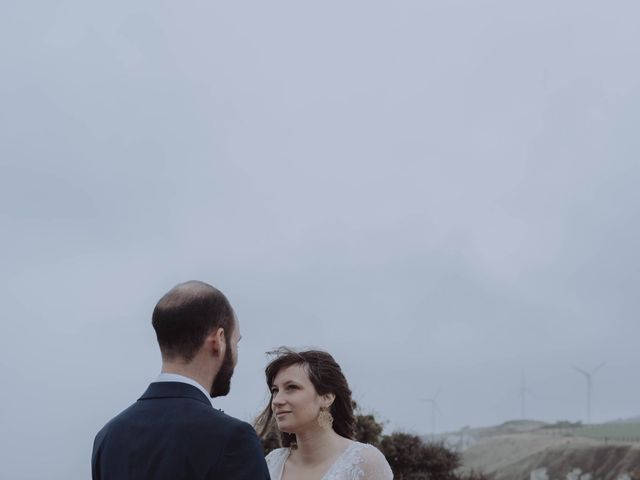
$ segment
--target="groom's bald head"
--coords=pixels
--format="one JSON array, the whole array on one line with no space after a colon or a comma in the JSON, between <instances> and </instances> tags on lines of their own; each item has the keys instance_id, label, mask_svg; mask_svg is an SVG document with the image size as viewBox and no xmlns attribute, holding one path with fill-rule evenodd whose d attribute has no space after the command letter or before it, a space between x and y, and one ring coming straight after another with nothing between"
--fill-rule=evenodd
<instances>
[{"instance_id":1,"label":"groom's bald head","mask_svg":"<svg viewBox=\"0 0 640 480\"><path fill-rule=\"evenodd\" d=\"M226 335L231 335L233 331L235 322L233 309L224 294L214 287L201 281L190 281L175 286L160 299L154 310L152 318L152 324L156 334L163 358L172 359L179 357L188 362L192 360L204 342L207 335L216 329L223 328Z\"/></svg>"}]
</instances>

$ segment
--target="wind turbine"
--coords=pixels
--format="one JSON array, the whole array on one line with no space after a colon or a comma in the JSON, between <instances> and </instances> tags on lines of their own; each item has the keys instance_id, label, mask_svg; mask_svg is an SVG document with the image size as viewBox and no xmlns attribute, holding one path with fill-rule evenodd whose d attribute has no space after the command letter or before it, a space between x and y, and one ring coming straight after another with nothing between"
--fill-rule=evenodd
<instances>
[{"instance_id":1,"label":"wind turbine","mask_svg":"<svg viewBox=\"0 0 640 480\"><path fill-rule=\"evenodd\" d=\"M585 376L587 383L587 424L591 424L591 409L593 389L593 382L592 378L594 374L604 366L606 362L603 362L595 368L589 372L574 365L573 368L578 372Z\"/></svg>"},{"instance_id":2,"label":"wind turbine","mask_svg":"<svg viewBox=\"0 0 640 480\"><path fill-rule=\"evenodd\" d=\"M528 389L526 382L526 377L523 372L522 379L522 385L520 389L521 403L521 417L524 421L526 418L526 399L527 395L534 396L533 392Z\"/></svg>"},{"instance_id":3,"label":"wind turbine","mask_svg":"<svg viewBox=\"0 0 640 480\"><path fill-rule=\"evenodd\" d=\"M432 430L432 441L436 440L435 439L436 423L436 411L441 412L441 411L437 403L437 399L440 393L440 389L433 398L426 398L421 400L431 404L431 416Z\"/></svg>"}]
</instances>

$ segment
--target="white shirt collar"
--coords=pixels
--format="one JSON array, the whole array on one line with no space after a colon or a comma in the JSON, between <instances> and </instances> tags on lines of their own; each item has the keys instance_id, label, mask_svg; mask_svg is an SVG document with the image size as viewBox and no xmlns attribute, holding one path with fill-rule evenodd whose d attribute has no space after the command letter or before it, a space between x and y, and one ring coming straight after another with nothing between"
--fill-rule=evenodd
<instances>
[{"instance_id":1,"label":"white shirt collar","mask_svg":"<svg viewBox=\"0 0 640 480\"><path fill-rule=\"evenodd\" d=\"M188 384L193 386L197 388L211 401L211 395L203 386L193 379L182 375L170 373L160 373L155 382L178 382Z\"/></svg>"}]
</instances>

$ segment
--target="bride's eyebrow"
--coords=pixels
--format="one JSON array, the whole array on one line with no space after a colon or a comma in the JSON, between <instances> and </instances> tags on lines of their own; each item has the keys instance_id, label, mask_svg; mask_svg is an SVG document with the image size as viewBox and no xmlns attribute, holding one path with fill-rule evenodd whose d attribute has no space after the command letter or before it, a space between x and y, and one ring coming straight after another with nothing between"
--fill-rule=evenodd
<instances>
[{"instance_id":1,"label":"bride's eyebrow","mask_svg":"<svg viewBox=\"0 0 640 480\"><path fill-rule=\"evenodd\" d=\"M292 384L297 385L299 385L299 383L294 380L287 380L283 382L282 381L282 386L287 386ZM276 383L275 381L272 385L272 388L278 385Z\"/></svg>"}]
</instances>

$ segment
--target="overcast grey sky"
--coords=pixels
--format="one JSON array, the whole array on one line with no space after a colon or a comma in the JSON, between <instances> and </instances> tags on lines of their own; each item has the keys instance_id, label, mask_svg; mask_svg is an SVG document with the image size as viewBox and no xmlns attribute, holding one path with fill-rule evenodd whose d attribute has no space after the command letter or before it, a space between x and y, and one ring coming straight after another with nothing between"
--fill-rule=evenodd
<instances>
[{"instance_id":1,"label":"overcast grey sky","mask_svg":"<svg viewBox=\"0 0 640 480\"><path fill-rule=\"evenodd\" d=\"M0 440L0 477L14 480L88 478L92 436L112 416L135 400L159 371L160 360L149 320L153 305L166 290L185 279L202 279L225 291L238 313L244 338L230 396L215 403L229 413L249 420L265 403L264 352L280 345L321 347L334 354L344 368L359 404L388 421L387 428L429 433L430 417L421 399L441 390L438 430L493 424L521 416L518 390L524 373L535 396L528 400L528 417L549 421L585 419L585 380L571 369L572 363L588 369L607 361L595 378L594 421L640 415L639 227L640 5L634 1L437 1L270 2L60 1L1 2L0 7L0 197L2 398Z\"/></svg>"}]
</instances>

